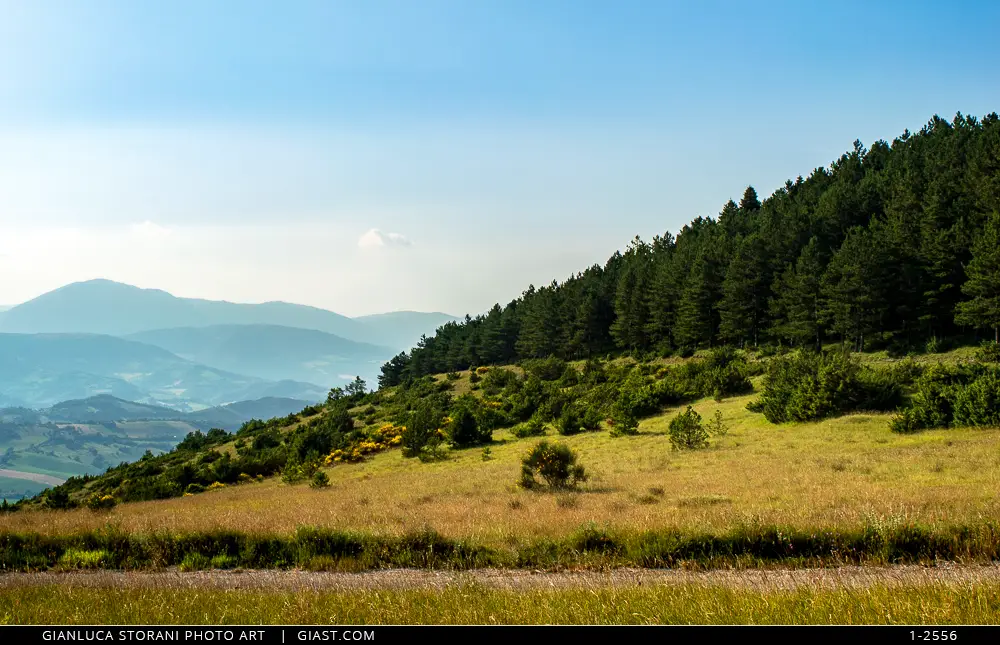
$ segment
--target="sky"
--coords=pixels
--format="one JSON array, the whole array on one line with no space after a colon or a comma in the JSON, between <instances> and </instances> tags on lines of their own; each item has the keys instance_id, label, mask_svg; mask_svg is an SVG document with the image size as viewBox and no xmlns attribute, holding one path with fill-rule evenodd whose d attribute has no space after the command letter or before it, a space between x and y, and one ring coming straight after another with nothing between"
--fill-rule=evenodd
<instances>
[{"instance_id":1,"label":"sky","mask_svg":"<svg viewBox=\"0 0 1000 645\"><path fill-rule=\"evenodd\" d=\"M1000 82L995 63L1000 53L1000 2L715 2L544 0L254 1L0 0L0 304L16 304L71 282L101 277L186 296L246 302L286 300L355 316L398 309L474 314L606 259L634 238L676 231L696 216L712 216L751 184L764 197L794 177L830 163L859 139L866 144L918 129L932 117L1000 111Z\"/></svg>"}]
</instances>

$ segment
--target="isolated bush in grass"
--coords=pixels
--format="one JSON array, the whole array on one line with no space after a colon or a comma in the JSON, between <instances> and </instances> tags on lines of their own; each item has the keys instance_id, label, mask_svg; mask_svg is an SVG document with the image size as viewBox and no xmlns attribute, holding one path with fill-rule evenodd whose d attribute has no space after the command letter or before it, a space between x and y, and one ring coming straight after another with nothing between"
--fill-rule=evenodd
<instances>
[{"instance_id":1,"label":"isolated bush in grass","mask_svg":"<svg viewBox=\"0 0 1000 645\"><path fill-rule=\"evenodd\" d=\"M522 469L519 485L527 489L537 489L544 486L553 489L569 489L586 480L586 473L584 467L577 463L577 454L564 444L541 441L522 459Z\"/></svg>"},{"instance_id":2,"label":"isolated bush in grass","mask_svg":"<svg viewBox=\"0 0 1000 645\"><path fill-rule=\"evenodd\" d=\"M315 488L326 488L331 484L328 476L325 471L318 469L312 476L310 480L310 487Z\"/></svg>"},{"instance_id":3,"label":"isolated bush in grass","mask_svg":"<svg viewBox=\"0 0 1000 645\"><path fill-rule=\"evenodd\" d=\"M713 416L712 420L705 425L706 430L710 436L724 436L728 434L729 427L725 424L721 410L716 409Z\"/></svg>"},{"instance_id":4,"label":"isolated bush in grass","mask_svg":"<svg viewBox=\"0 0 1000 645\"><path fill-rule=\"evenodd\" d=\"M709 434L702 424L702 417L688 405L686 410L672 419L669 428L669 436L672 447L677 450L687 450L704 448L708 446Z\"/></svg>"}]
</instances>

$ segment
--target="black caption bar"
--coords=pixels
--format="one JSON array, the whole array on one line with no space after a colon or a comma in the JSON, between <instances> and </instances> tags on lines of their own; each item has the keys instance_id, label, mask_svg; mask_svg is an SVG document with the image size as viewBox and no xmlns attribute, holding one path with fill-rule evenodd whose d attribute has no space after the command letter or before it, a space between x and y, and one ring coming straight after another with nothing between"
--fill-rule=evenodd
<instances>
[{"instance_id":1,"label":"black caption bar","mask_svg":"<svg viewBox=\"0 0 1000 645\"><path fill-rule=\"evenodd\" d=\"M426 642L432 643L467 642L471 638L508 640L514 645L524 645L535 642L549 645L569 638L573 643L596 642L618 645L613 639L627 638L632 642L659 642L704 644L707 639L720 639L716 642L737 642L741 639L752 639L757 642L818 645L825 642L853 645L864 643L892 644L899 643L1000 643L1000 626L861 626L857 627L837 626L224 626L0 626L0 643L87 644L120 642L137 643L261 643L274 644L327 643L385 643Z\"/></svg>"}]
</instances>

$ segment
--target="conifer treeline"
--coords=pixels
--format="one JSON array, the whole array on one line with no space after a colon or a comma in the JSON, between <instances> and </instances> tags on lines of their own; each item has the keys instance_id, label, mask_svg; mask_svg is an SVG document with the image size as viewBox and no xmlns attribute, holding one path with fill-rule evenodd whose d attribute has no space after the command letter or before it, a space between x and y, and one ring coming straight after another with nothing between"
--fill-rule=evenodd
<instances>
[{"instance_id":1,"label":"conifer treeline","mask_svg":"<svg viewBox=\"0 0 1000 645\"><path fill-rule=\"evenodd\" d=\"M394 385L409 377L552 355L571 359L617 351L688 351L717 344L813 346L838 339L859 350L887 343L915 346L934 340L986 329L995 338L1000 321L1000 120L995 112L981 119L959 114L950 123L936 116L916 134L905 132L890 144L880 140L867 149L859 142L833 163L787 183L761 203L753 187L747 188L739 204L728 201L717 218L696 218L675 236L667 233L648 242L636 237L625 251L560 283L529 289L504 307L496 304L487 314L444 325L408 353L398 355L383 366L380 386Z\"/></svg>"}]
</instances>

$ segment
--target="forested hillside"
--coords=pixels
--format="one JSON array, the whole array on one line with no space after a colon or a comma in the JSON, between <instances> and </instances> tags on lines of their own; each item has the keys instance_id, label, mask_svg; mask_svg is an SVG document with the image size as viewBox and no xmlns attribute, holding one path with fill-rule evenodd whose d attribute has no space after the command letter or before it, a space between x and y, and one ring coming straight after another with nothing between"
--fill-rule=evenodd
<instances>
[{"instance_id":1,"label":"forested hillside","mask_svg":"<svg viewBox=\"0 0 1000 645\"><path fill-rule=\"evenodd\" d=\"M840 341L858 351L886 347L901 351L940 347L945 340L980 334L996 340L1000 323L1000 118L994 113L980 119L959 114L950 122L936 116L917 133L905 132L890 143L878 141L868 149L860 141L831 165L789 182L761 202L753 187L748 187L739 202L727 201L717 218L696 218L675 236L668 232L648 242L636 237L624 253L616 252L603 266L595 265L563 281L539 288L531 286L507 306L495 305L487 314L444 325L409 352L400 354L383 366L379 385L390 386L423 375L552 355L568 359L620 351L688 354L697 348L726 344L741 346L775 345L805 347Z\"/></svg>"}]
</instances>

